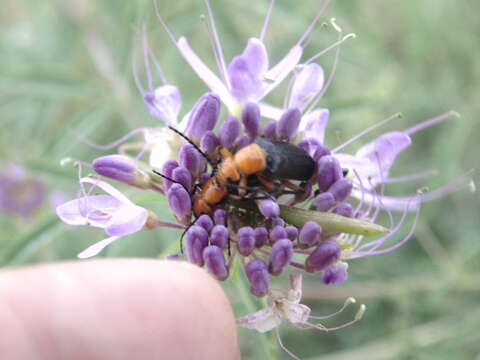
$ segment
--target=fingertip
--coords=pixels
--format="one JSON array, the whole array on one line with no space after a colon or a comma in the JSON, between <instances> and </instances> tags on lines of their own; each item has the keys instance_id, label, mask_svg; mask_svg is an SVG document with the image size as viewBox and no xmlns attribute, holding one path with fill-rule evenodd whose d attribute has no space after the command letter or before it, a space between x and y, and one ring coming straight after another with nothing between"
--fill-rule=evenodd
<instances>
[{"instance_id":1,"label":"fingertip","mask_svg":"<svg viewBox=\"0 0 480 360\"><path fill-rule=\"evenodd\" d=\"M229 303L221 287L204 270L185 262L130 259L116 260L93 260L51 265L4 273L0 278L0 292L7 292L10 300L10 320L27 328L36 352L43 352L50 358L79 358L79 354L102 357L129 358L143 355L149 358L163 357L168 358L224 359L239 358L235 320ZM49 344L45 347L44 334L48 334Z\"/></svg>"}]
</instances>

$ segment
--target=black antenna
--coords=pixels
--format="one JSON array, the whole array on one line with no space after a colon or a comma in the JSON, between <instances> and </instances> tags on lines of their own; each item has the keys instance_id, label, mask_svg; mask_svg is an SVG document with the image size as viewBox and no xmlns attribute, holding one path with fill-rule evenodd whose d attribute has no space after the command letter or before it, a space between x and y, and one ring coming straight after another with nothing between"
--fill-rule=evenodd
<instances>
[{"instance_id":1,"label":"black antenna","mask_svg":"<svg viewBox=\"0 0 480 360\"><path fill-rule=\"evenodd\" d=\"M215 165L203 151L190 139L185 135L178 130L171 126L168 126L168 128L180 136L193 146L207 161L211 166L214 166Z\"/></svg>"}]
</instances>

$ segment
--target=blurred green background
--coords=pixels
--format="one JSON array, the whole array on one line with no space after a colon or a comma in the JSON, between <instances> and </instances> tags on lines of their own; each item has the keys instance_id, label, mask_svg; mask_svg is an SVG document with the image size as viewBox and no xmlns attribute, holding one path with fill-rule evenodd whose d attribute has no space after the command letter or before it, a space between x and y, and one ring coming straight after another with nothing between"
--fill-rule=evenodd
<instances>
[{"instance_id":1,"label":"blurred green background","mask_svg":"<svg viewBox=\"0 0 480 360\"><path fill-rule=\"evenodd\" d=\"M5 174L9 163L21 164L30 178L39 179L45 185L46 197L40 209L29 217L0 213L0 265L15 266L74 258L77 253L104 235L101 230L69 227L57 220L53 212L55 202L73 198L78 189L75 169L58 165L66 156L87 161L104 154L85 145L72 135L72 130L98 143L105 144L138 127L156 127L160 123L148 114L133 83L131 59L135 48L139 56L139 29L146 22L152 47L160 60L170 82L179 86L183 97L182 115L206 89L178 54L155 20L153 4L150 0L120 1L109 0L25 1L3 0L0 21L0 171ZM393 176L426 170L438 170L437 176L414 186L428 185L434 188L472 168L478 168L480 127L476 116L480 112L479 1L420 0L416 1L384 0L356 1L334 1L323 20L335 17L346 33L355 31L357 39L346 42L342 48L337 74L321 105L332 109L327 143L333 145L399 110L405 117L391 123L388 129L402 129L449 110L457 110L462 116L414 136L414 145L399 157ZM350 263L350 280L338 287L324 287L316 276L306 279L305 300L318 315L328 313L351 295L367 305L367 313L361 322L338 332L299 331L284 325L282 334L285 345L303 358L334 359L480 359L480 254L478 194L464 190L424 206L415 237L407 246L387 255L356 260ZM268 4L264 1L225 1L212 0L223 46L228 59L242 50L248 37L258 36ZM306 0L299 2L278 0L266 40L273 63L300 37L320 6L320 1ZM205 12L202 1L184 0L170 1L159 0L160 11L176 35L186 35L195 49L214 66L204 27L198 17ZM178 240L178 231L155 230L127 237L111 246L102 256L153 256ZM168 218L163 198L118 186L139 203ZM241 329L239 333L245 358L264 358L257 334ZM332 43L336 36L330 28L314 34L306 56ZM246 311L231 285L227 285L238 316ZM329 74L334 57L331 52L318 61ZM342 317L326 325L352 318L355 310L350 308ZM405 193L405 186L393 186L392 193ZM279 101L281 92L276 92L271 101Z\"/></svg>"}]
</instances>

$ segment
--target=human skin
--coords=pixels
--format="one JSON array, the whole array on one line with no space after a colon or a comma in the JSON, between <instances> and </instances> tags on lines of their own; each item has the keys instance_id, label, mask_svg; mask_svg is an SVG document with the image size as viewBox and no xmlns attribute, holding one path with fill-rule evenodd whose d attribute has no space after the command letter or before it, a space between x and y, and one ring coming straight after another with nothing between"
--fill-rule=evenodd
<instances>
[{"instance_id":1,"label":"human skin","mask_svg":"<svg viewBox=\"0 0 480 360\"><path fill-rule=\"evenodd\" d=\"M227 298L219 285L202 269L184 262L131 259L111 259L52 264L0 272L0 359L7 359L166 359L239 359L235 320Z\"/></svg>"}]
</instances>

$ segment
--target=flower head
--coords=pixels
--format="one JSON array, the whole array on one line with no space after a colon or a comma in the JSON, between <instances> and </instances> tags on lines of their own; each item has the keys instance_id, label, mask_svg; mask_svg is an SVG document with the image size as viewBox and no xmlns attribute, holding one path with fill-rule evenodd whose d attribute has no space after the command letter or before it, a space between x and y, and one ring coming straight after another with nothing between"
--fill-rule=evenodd
<instances>
[{"instance_id":1,"label":"flower head","mask_svg":"<svg viewBox=\"0 0 480 360\"><path fill-rule=\"evenodd\" d=\"M208 68L193 50L185 37L176 38L159 15L159 20L181 55L210 90L202 95L179 122L180 96L177 88L167 82L144 36L144 51L147 86L142 85L136 70L134 75L139 90L150 113L168 127L141 130L145 136L145 145L135 159L112 155L94 160L93 169L100 175L165 195L168 205L178 224L160 221L149 211L132 203L120 192L102 181L83 177L80 183L92 183L106 191L109 195L85 195L58 207L57 212L62 220L73 225L89 225L103 228L110 237L88 249L81 256L91 256L119 237L144 229L167 226L184 230L185 242L180 241L180 254L173 255L207 269L218 281L227 280L235 263L244 270L252 295L267 298L268 307L238 320L240 325L263 332L276 328L284 321L299 327L334 330L312 322L316 317L310 315L310 309L301 303L301 275L292 276L290 290L284 293L272 289L273 280L290 270L311 274L325 284L332 285L348 280L349 259L387 253L405 244L413 234L422 203L439 197L465 184L466 176L431 192L423 191L400 197L386 195L391 169L400 153L412 145L412 134L441 122L455 113L449 112L402 131L386 132L364 145L354 155L344 151L349 145L398 116L388 118L335 147L330 147L324 137L331 114L329 110L318 106L334 75L341 43L354 35L344 35L332 18L330 25L339 35L339 41L302 62L302 55L322 11L299 39L276 65L271 66L264 38L270 16L271 6L260 37L247 39L245 48L228 62L224 58L210 3L206 0L208 15L207 23L220 75ZM280 107L265 102L265 97L285 79L289 79L284 104ZM332 49L336 51L334 64L327 80L318 59ZM154 87L150 60L159 69L161 85ZM149 169L139 166L139 159L146 150L149 154ZM413 211L414 222L406 235L402 235L403 226ZM386 214L387 222L381 225L376 223L381 213ZM346 326L358 320L365 310L362 306L354 320L340 327ZM221 119L222 105L228 114Z\"/></svg>"},{"instance_id":2,"label":"flower head","mask_svg":"<svg viewBox=\"0 0 480 360\"><path fill-rule=\"evenodd\" d=\"M79 182L93 184L104 190L108 194L94 195L86 195L58 206L56 212L60 219L67 224L75 226L90 226L102 228L110 237L99 242L90 247L78 255L81 258L91 257L99 253L103 248L119 238L139 231L145 226L148 218L148 210L134 204L124 195L112 186L100 180L96 180L89 178L82 178Z\"/></svg>"}]
</instances>

